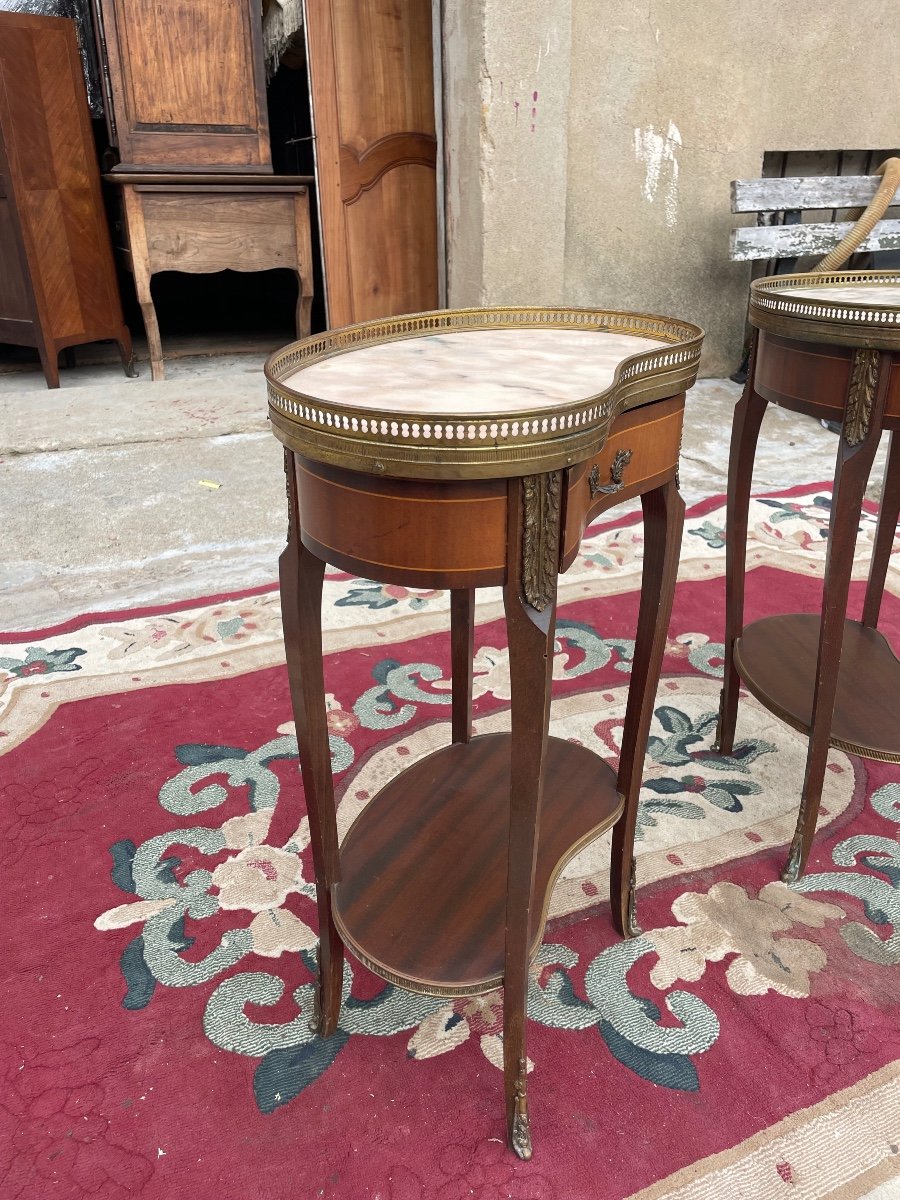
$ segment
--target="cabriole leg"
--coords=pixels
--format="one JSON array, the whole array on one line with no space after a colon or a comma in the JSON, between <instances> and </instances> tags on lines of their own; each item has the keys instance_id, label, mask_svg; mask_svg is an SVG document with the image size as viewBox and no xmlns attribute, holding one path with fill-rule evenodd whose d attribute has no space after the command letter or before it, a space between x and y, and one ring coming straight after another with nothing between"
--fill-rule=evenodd
<instances>
[{"instance_id":1,"label":"cabriole leg","mask_svg":"<svg viewBox=\"0 0 900 1200\"><path fill-rule=\"evenodd\" d=\"M531 1158L532 1146L527 1101L526 1056L526 1020L529 967L529 934L549 720L559 547L560 473L511 480L509 489L508 578L504 591L511 675L511 786L504 977L504 1069L507 1135L510 1146L521 1159Z\"/></svg>"},{"instance_id":2,"label":"cabriole leg","mask_svg":"<svg viewBox=\"0 0 900 1200\"><path fill-rule=\"evenodd\" d=\"M854 353L834 482L825 572L822 611L807 760L797 826L782 877L788 883L796 881L804 872L815 830L827 760L836 694L853 558L863 496L880 437L882 415L890 370L890 357L867 348Z\"/></svg>"},{"instance_id":3,"label":"cabriole leg","mask_svg":"<svg viewBox=\"0 0 900 1200\"><path fill-rule=\"evenodd\" d=\"M890 434L890 447L885 467L879 517L862 617L862 624L872 628L877 626L887 573L900 514L900 432L896 431Z\"/></svg>"},{"instance_id":4,"label":"cabriole leg","mask_svg":"<svg viewBox=\"0 0 900 1200\"><path fill-rule=\"evenodd\" d=\"M452 743L469 743L472 732L472 700L474 633L474 613L475 589L456 589L451 591L451 666L452 688Z\"/></svg>"},{"instance_id":5,"label":"cabriole leg","mask_svg":"<svg viewBox=\"0 0 900 1200\"><path fill-rule=\"evenodd\" d=\"M678 566L684 511L684 503L673 481L643 495L644 541L641 599L619 767L618 788L624 800L624 810L613 831L610 888L613 923L618 932L626 938L640 934L635 915L634 839L644 758L671 614Z\"/></svg>"},{"instance_id":6,"label":"cabriole leg","mask_svg":"<svg viewBox=\"0 0 900 1200\"><path fill-rule=\"evenodd\" d=\"M734 648L743 631L748 516L753 466L761 423L766 409L766 401L755 392L755 371L758 334L754 333L747 379L743 393L735 409L730 449L726 517L726 618L724 675L718 726L715 746L720 754L729 755L733 751L740 687L740 678L734 663Z\"/></svg>"},{"instance_id":7,"label":"cabriole leg","mask_svg":"<svg viewBox=\"0 0 900 1200\"><path fill-rule=\"evenodd\" d=\"M331 889L340 879L338 845L329 738L326 721L321 625L321 599L325 564L302 544L292 453L285 450L289 513L288 541L279 561L280 588L286 653L292 703L296 727L302 779L308 815L316 885L319 926L318 975L316 1011L310 1026L326 1038L335 1032L339 1018L343 969L343 947L333 919Z\"/></svg>"}]
</instances>

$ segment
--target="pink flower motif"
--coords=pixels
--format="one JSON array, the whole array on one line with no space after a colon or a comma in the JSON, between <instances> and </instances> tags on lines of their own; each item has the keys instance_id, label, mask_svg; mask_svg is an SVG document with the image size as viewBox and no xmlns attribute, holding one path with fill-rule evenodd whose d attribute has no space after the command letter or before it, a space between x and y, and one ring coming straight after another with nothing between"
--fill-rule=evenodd
<instances>
[{"instance_id":1,"label":"pink flower motif","mask_svg":"<svg viewBox=\"0 0 900 1200\"><path fill-rule=\"evenodd\" d=\"M220 907L225 910L245 909L257 913L280 907L287 895L297 889L302 877L300 859L296 854L263 844L258 846L249 846L215 868L212 875L212 884L219 889L218 898Z\"/></svg>"}]
</instances>

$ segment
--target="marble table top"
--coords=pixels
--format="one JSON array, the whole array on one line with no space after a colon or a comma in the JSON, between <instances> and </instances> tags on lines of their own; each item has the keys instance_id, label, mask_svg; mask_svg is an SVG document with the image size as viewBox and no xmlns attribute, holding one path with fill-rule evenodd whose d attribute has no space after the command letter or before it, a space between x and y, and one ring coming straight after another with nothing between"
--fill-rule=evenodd
<instances>
[{"instance_id":1,"label":"marble table top","mask_svg":"<svg viewBox=\"0 0 900 1200\"><path fill-rule=\"evenodd\" d=\"M671 345L663 340L595 330L515 328L470 330L413 337L357 349L305 366L282 378L283 384L301 394L333 403L414 414L443 413L474 415L485 413L511 413L570 404L600 394L612 384L617 366L626 358Z\"/></svg>"},{"instance_id":2,"label":"marble table top","mask_svg":"<svg viewBox=\"0 0 900 1200\"><path fill-rule=\"evenodd\" d=\"M852 285L848 286L828 285L792 287L783 293L777 293L777 289L772 289L769 294L779 294L808 299L816 299L836 303L855 304L865 306L876 306L881 305L900 306L900 286L896 285L873 283L869 285Z\"/></svg>"}]
</instances>

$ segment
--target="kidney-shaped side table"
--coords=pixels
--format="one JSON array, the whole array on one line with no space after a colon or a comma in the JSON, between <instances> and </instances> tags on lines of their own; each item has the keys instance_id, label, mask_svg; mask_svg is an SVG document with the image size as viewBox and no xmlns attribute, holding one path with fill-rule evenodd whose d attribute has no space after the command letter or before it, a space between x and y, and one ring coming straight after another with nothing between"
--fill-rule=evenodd
<instances>
[{"instance_id":1,"label":"kidney-shaped side table","mask_svg":"<svg viewBox=\"0 0 900 1200\"><path fill-rule=\"evenodd\" d=\"M788 275L757 280L752 284L749 314L756 331L746 387L735 413L730 456L727 521L726 662L718 735L719 752L732 753L741 680L767 708L810 738L797 827L782 878L789 883L799 878L805 868L816 826L829 746L883 761L900 762L900 662L876 627L900 508L900 312L900 273L872 272ZM769 616L743 628L747 525L752 468L761 421L768 403L842 423L834 481L821 613ZM866 594L860 621L846 619L853 558L865 487L883 429L893 431Z\"/></svg>"},{"instance_id":2,"label":"kidney-shaped side table","mask_svg":"<svg viewBox=\"0 0 900 1200\"><path fill-rule=\"evenodd\" d=\"M685 391L695 379L703 331L667 318L587 310L490 309L422 314L348 327L294 344L272 356L266 366L271 423L286 448L290 534L279 564L285 640L316 878L320 927L317 1031L330 1036L339 1019L344 945L373 972L401 987L439 996L477 994L504 986L504 1072L508 1139L520 1158L532 1155L526 1096L525 1023L528 969L539 947L552 885L566 862L594 837L615 825L611 882L613 920L621 934L633 933L633 838L642 764L672 601L683 513L676 480ZM320 610L324 563L376 580L451 591L451 744L406 769L369 802L339 846L325 713ZM584 527L596 514L636 494L642 496L646 530L642 594L619 773L583 746L548 736L557 577L575 559ZM511 672L511 733L471 736L474 588L503 586Z\"/></svg>"}]
</instances>

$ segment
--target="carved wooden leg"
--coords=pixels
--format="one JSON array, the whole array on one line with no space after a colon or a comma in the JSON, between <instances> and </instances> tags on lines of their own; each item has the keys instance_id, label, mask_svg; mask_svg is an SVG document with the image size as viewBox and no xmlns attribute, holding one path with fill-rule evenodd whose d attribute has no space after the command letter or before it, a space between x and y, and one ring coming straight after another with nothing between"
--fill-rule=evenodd
<instances>
[{"instance_id":1,"label":"carved wooden leg","mask_svg":"<svg viewBox=\"0 0 900 1200\"><path fill-rule=\"evenodd\" d=\"M115 340L118 346L121 359L126 377L133 378L137 377L137 371L134 362L133 349L131 335L129 329L123 325L119 331Z\"/></svg>"},{"instance_id":2,"label":"carved wooden leg","mask_svg":"<svg viewBox=\"0 0 900 1200\"><path fill-rule=\"evenodd\" d=\"M625 801L623 812L613 831L610 885L613 924L623 937L637 936L640 932L635 916L634 838L645 752L673 602L684 516L684 503L674 481L642 495L645 535L641 598L634 655L619 765L618 788Z\"/></svg>"},{"instance_id":3,"label":"carved wooden leg","mask_svg":"<svg viewBox=\"0 0 900 1200\"><path fill-rule=\"evenodd\" d=\"M152 381L159 381L165 378L163 357L158 323L151 293L151 279L149 250L146 234L143 210L140 198L131 185L125 185L122 190L127 222L130 255L137 297L143 317L148 345Z\"/></svg>"},{"instance_id":4,"label":"carved wooden leg","mask_svg":"<svg viewBox=\"0 0 900 1200\"><path fill-rule=\"evenodd\" d=\"M475 594L474 589L451 590L451 661L452 683L452 743L469 743L472 732L472 688L474 641L474 610Z\"/></svg>"},{"instance_id":5,"label":"carved wooden leg","mask_svg":"<svg viewBox=\"0 0 900 1200\"><path fill-rule=\"evenodd\" d=\"M504 978L504 1072L508 1144L522 1160L531 1158L532 1148L526 1093L526 1020L529 967L529 930L549 721L559 542L560 472L509 481L510 517L507 554L508 578L504 593L510 660L511 692L511 784Z\"/></svg>"},{"instance_id":6,"label":"carved wooden leg","mask_svg":"<svg viewBox=\"0 0 900 1200\"><path fill-rule=\"evenodd\" d=\"M890 436L890 447L886 462L878 523L862 617L862 624L875 629L877 625L886 577L900 514L900 432L895 431Z\"/></svg>"},{"instance_id":7,"label":"carved wooden leg","mask_svg":"<svg viewBox=\"0 0 900 1200\"><path fill-rule=\"evenodd\" d=\"M294 213L297 265L296 270L299 290L296 314L297 332L298 338L310 337L311 329L311 312L313 292L312 246L308 194L305 188L294 196Z\"/></svg>"},{"instance_id":8,"label":"carved wooden leg","mask_svg":"<svg viewBox=\"0 0 900 1200\"><path fill-rule=\"evenodd\" d=\"M728 755L733 751L740 687L740 678L734 664L734 647L743 630L748 515L753 466L761 423L766 409L766 402L754 390L756 347L758 334L754 334L747 379L743 394L735 409L730 450L726 516L726 617L724 677L715 747L721 754Z\"/></svg>"},{"instance_id":9,"label":"carved wooden leg","mask_svg":"<svg viewBox=\"0 0 900 1200\"><path fill-rule=\"evenodd\" d=\"M890 356L868 349L855 351L834 482L825 573L822 612L807 761L797 825L782 878L787 883L796 881L803 874L814 834L827 761L852 566L863 495L880 438L882 414L890 373Z\"/></svg>"},{"instance_id":10,"label":"carved wooden leg","mask_svg":"<svg viewBox=\"0 0 900 1200\"><path fill-rule=\"evenodd\" d=\"M291 451L285 451L285 464L288 480L289 528L287 545L279 560L280 590L287 663L300 758L300 766L308 814L317 894L319 933L317 1005L311 1028L326 1037L334 1033L339 1019L343 969L343 947L333 919L331 889L340 879L338 843L329 739L326 720L321 628L321 599L325 564L302 545Z\"/></svg>"},{"instance_id":11,"label":"carved wooden leg","mask_svg":"<svg viewBox=\"0 0 900 1200\"><path fill-rule=\"evenodd\" d=\"M311 313L313 296L311 271L296 271L298 286L298 296L296 308L296 323L297 337L301 339L311 336Z\"/></svg>"}]
</instances>

